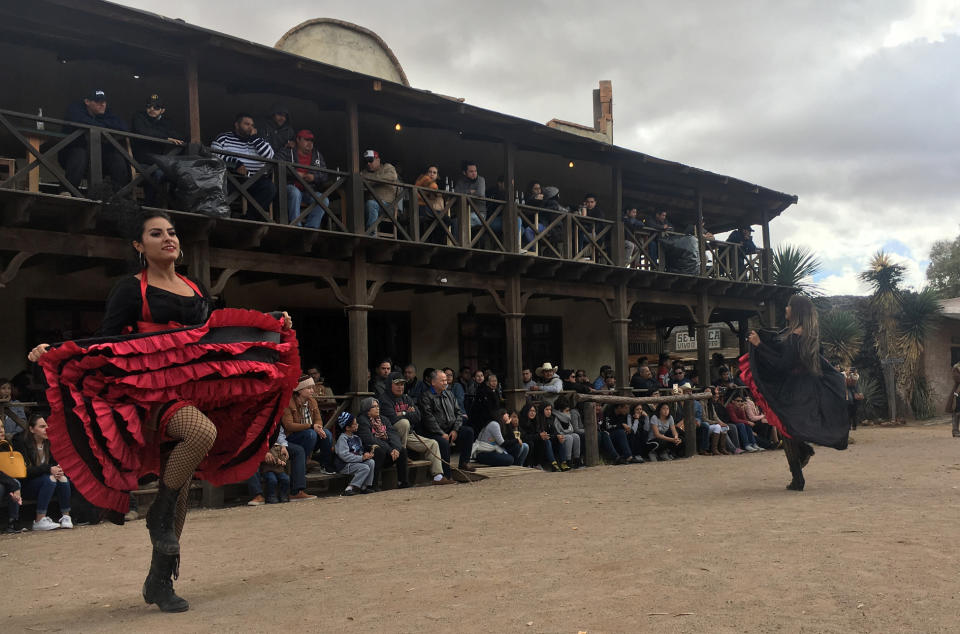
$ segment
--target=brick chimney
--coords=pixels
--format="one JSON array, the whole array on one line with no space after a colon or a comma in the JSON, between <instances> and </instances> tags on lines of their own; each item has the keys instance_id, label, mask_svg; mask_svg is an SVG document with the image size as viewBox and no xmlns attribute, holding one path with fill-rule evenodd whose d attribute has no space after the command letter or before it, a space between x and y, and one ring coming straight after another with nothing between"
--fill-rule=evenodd
<instances>
[{"instance_id":1,"label":"brick chimney","mask_svg":"<svg viewBox=\"0 0 960 634\"><path fill-rule=\"evenodd\" d=\"M593 127L556 119L548 121L546 126L611 144L613 143L612 81L608 80L600 80L598 89L593 89Z\"/></svg>"}]
</instances>

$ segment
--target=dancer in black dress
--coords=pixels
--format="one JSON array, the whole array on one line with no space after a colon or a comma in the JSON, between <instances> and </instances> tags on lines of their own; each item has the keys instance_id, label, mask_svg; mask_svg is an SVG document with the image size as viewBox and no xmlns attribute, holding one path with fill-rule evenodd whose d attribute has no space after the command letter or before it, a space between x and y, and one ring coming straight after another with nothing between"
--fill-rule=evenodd
<instances>
[{"instance_id":1,"label":"dancer in black dress","mask_svg":"<svg viewBox=\"0 0 960 634\"><path fill-rule=\"evenodd\" d=\"M94 504L110 511L114 522L128 510L129 492L137 488L139 478L150 473L159 475L158 492L145 520L153 547L150 570L142 590L144 600L167 612L184 612L190 605L174 592L172 578L178 577L181 535L186 514L190 481L195 475L216 485L248 479L265 453L300 372L296 341L289 315L271 316L257 311L226 309L210 312L209 293L196 282L175 272L175 264L183 258L178 236L169 215L157 210L141 214L131 241L140 262L140 273L120 280L110 295L98 339L38 345L27 358L42 365L48 384L47 395L51 408L48 433L54 454L79 491Z\"/></svg>"},{"instance_id":2,"label":"dancer in black dress","mask_svg":"<svg viewBox=\"0 0 960 634\"><path fill-rule=\"evenodd\" d=\"M794 294L786 307L786 329L779 333L771 331L751 331L748 338L751 350L740 358L741 378L751 389L759 406L765 411L768 422L781 432L792 479L786 489L802 491L805 484L802 470L815 453L809 442L842 450L847 447L849 428L846 409L844 377L820 353L819 329L817 311L808 297Z\"/></svg>"}]
</instances>

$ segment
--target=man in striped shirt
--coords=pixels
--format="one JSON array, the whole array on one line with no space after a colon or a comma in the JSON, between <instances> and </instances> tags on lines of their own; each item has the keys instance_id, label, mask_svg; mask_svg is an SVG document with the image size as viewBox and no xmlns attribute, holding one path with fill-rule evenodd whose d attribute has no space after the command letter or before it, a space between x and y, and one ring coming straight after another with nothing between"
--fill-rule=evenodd
<instances>
[{"instance_id":1,"label":"man in striped shirt","mask_svg":"<svg viewBox=\"0 0 960 634\"><path fill-rule=\"evenodd\" d=\"M240 112L235 118L233 131L221 134L211 145L213 151L222 150L233 154L221 154L229 169L239 176L241 183L253 177L265 164L260 158L270 159L274 157L273 148L262 138L258 136L252 115ZM247 187L247 191L266 213L276 193L276 188L268 171ZM252 205L248 205L247 220L263 220L262 216ZM230 191L237 189L230 183Z\"/></svg>"}]
</instances>

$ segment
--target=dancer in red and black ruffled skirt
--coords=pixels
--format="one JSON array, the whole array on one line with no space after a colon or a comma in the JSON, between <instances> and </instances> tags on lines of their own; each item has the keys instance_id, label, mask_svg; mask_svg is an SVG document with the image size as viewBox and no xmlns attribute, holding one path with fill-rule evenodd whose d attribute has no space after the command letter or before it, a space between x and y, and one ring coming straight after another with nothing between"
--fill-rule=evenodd
<instances>
[{"instance_id":1,"label":"dancer in red and black ruffled skirt","mask_svg":"<svg viewBox=\"0 0 960 634\"><path fill-rule=\"evenodd\" d=\"M178 575L181 536L187 508L189 485L194 475L216 485L245 480L254 472L267 449L301 372L297 344L290 317L285 313L274 316L251 310L223 309L210 312L210 295L194 281L176 273L175 265L183 256L171 218L160 210L140 214L132 243L139 255L141 271L119 282L109 297L99 338L65 343L52 348L44 343L33 349L28 358L41 364L48 384L47 395L51 408L48 433L53 453L78 490L94 504L109 510L113 519L128 511L129 492L137 488L139 478L150 473L159 475L158 493L146 517L153 549L150 570L143 587L143 599L170 613L188 610L189 604L174 593L172 580Z\"/></svg>"},{"instance_id":2,"label":"dancer in red and black ruffled skirt","mask_svg":"<svg viewBox=\"0 0 960 634\"><path fill-rule=\"evenodd\" d=\"M806 296L793 295L786 308L787 328L780 333L769 331L750 331L751 350L740 358L741 379L753 392L756 402L765 412L768 422L781 432L792 480L787 489L802 491L805 484L802 469L815 453L809 442L842 450L847 447L849 426L846 410L844 377L820 354L819 328L816 308Z\"/></svg>"}]
</instances>

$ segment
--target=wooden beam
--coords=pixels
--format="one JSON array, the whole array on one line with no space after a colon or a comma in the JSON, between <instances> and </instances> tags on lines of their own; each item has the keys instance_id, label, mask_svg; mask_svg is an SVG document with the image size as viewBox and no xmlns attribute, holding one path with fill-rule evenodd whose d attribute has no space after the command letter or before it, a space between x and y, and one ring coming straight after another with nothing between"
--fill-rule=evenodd
<instances>
[{"instance_id":1,"label":"wooden beam","mask_svg":"<svg viewBox=\"0 0 960 634\"><path fill-rule=\"evenodd\" d=\"M190 143L201 144L202 140L200 123L199 96L198 53L194 48L190 52L186 61L185 72L187 87L188 118L189 124L189 133Z\"/></svg>"}]
</instances>

